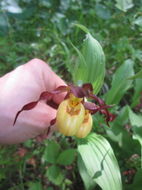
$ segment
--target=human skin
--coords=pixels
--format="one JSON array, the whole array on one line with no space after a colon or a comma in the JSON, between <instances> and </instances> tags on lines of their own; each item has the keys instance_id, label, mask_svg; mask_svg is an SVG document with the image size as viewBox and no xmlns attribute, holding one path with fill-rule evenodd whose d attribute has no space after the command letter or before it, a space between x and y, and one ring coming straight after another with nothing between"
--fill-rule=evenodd
<instances>
[{"instance_id":1,"label":"human skin","mask_svg":"<svg viewBox=\"0 0 142 190\"><path fill-rule=\"evenodd\" d=\"M36 106L36 107L31 110L27 111L23 111L18 117L16 122L14 126L13 125L14 120L17 113L25 104L35 101L39 98L40 94L44 91L51 91L58 87L58 86L65 85L64 81L55 74L47 64L43 61L39 59L33 59L27 63L16 68L16 69L0 78L0 144L14 144L19 143L46 133L50 125L50 121L56 117L56 110L47 105L44 101L40 101ZM54 96L52 100L56 103L60 103L63 99L65 94L62 93Z\"/></svg>"}]
</instances>

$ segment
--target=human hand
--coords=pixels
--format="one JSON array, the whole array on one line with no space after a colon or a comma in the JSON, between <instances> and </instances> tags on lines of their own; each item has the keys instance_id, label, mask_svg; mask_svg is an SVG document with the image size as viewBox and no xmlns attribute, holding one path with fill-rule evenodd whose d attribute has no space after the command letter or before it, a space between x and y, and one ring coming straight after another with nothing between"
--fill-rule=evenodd
<instances>
[{"instance_id":1,"label":"human hand","mask_svg":"<svg viewBox=\"0 0 142 190\"><path fill-rule=\"evenodd\" d=\"M0 137L0 144L13 144L18 143L45 133L50 125L50 121L56 117L56 110L47 105L43 100L39 102L34 109L28 111L24 111L19 115L15 125L13 126L14 119L18 111L26 104L30 102L35 101L39 98L40 94L44 91L51 91L58 87L58 86L65 85L64 81L57 76L46 63L39 59L34 59L23 65L18 67L13 71L7 74L0 78ZM59 94L54 96L53 101L59 103L64 99L64 94Z\"/></svg>"}]
</instances>

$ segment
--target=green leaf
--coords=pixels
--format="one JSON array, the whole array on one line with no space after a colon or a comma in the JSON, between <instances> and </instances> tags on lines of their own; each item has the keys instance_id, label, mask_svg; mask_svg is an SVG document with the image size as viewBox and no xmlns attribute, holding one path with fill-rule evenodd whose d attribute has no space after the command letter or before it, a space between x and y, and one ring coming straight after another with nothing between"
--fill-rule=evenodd
<instances>
[{"instance_id":1,"label":"green leaf","mask_svg":"<svg viewBox=\"0 0 142 190\"><path fill-rule=\"evenodd\" d=\"M132 105L131 106L133 107L139 104L140 102L141 95L142 91L142 84L141 86L142 82L142 79L136 79L134 82L134 94L132 98Z\"/></svg>"},{"instance_id":2,"label":"green leaf","mask_svg":"<svg viewBox=\"0 0 142 190\"><path fill-rule=\"evenodd\" d=\"M129 106L125 106L120 110L118 115L115 120L111 123L110 122L111 127L107 127L105 128L107 135L110 139L118 144L121 149L122 153L129 156L131 154L133 154L133 147L135 150L135 152L139 152L139 144L134 140L132 138L130 134L127 130L124 129L124 125L125 127L129 122ZM128 149L128 147L131 147L131 149ZM120 152L120 149L119 150Z\"/></svg>"},{"instance_id":3,"label":"green leaf","mask_svg":"<svg viewBox=\"0 0 142 190\"><path fill-rule=\"evenodd\" d=\"M95 11L98 17L99 16L101 18L107 20L105 19L110 19L111 18L111 14L109 9L107 9L109 8L101 4L97 3L95 7Z\"/></svg>"},{"instance_id":4,"label":"green leaf","mask_svg":"<svg viewBox=\"0 0 142 190\"><path fill-rule=\"evenodd\" d=\"M141 146L141 169L142 167L142 127L133 127L133 139L137 140L139 142Z\"/></svg>"},{"instance_id":5,"label":"green leaf","mask_svg":"<svg viewBox=\"0 0 142 190\"><path fill-rule=\"evenodd\" d=\"M134 75L129 78L129 79L133 79L142 78L142 70L140 71Z\"/></svg>"},{"instance_id":6,"label":"green leaf","mask_svg":"<svg viewBox=\"0 0 142 190\"><path fill-rule=\"evenodd\" d=\"M54 188L52 187L48 187L47 190L54 190Z\"/></svg>"},{"instance_id":7,"label":"green leaf","mask_svg":"<svg viewBox=\"0 0 142 190\"><path fill-rule=\"evenodd\" d=\"M142 27L142 16L139 16L139 17L135 19L133 23L141 27Z\"/></svg>"},{"instance_id":8,"label":"green leaf","mask_svg":"<svg viewBox=\"0 0 142 190\"><path fill-rule=\"evenodd\" d=\"M133 138L139 141L139 142L141 146L141 169L142 167L142 116L140 115L135 114L129 107L129 119L132 126L133 132Z\"/></svg>"},{"instance_id":9,"label":"green leaf","mask_svg":"<svg viewBox=\"0 0 142 190\"><path fill-rule=\"evenodd\" d=\"M52 6L52 0L47 0L49 1L45 0L41 0L39 1L41 6L43 6L47 8L51 8Z\"/></svg>"},{"instance_id":10,"label":"green leaf","mask_svg":"<svg viewBox=\"0 0 142 190\"><path fill-rule=\"evenodd\" d=\"M86 168L83 162L83 160L82 160L80 155L78 155L78 163L77 161L79 172L84 183L85 189L88 190L93 190L96 185L95 179L94 181L93 178L92 179L86 171Z\"/></svg>"},{"instance_id":11,"label":"green leaf","mask_svg":"<svg viewBox=\"0 0 142 190\"><path fill-rule=\"evenodd\" d=\"M1 168L0 173L0 181L2 181L2 180L7 178L6 172L5 168Z\"/></svg>"},{"instance_id":12,"label":"green leaf","mask_svg":"<svg viewBox=\"0 0 142 190\"><path fill-rule=\"evenodd\" d=\"M57 163L61 165L65 165L64 166L72 164L75 159L75 155L76 151L75 149L70 149L66 150L60 153L59 157L58 155Z\"/></svg>"},{"instance_id":13,"label":"green leaf","mask_svg":"<svg viewBox=\"0 0 142 190\"><path fill-rule=\"evenodd\" d=\"M82 67L85 66L83 67L87 67L86 62L84 57L77 47L75 47L71 42L71 44L77 53L80 61L82 65ZM79 64L75 65L74 69L75 71L78 70L79 65L77 65ZM72 74L74 75L76 74ZM75 77L76 76L74 76L74 77Z\"/></svg>"},{"instance_id":14,"label":"green leaf","mask_svg":"<svg viewBox=\"0 0 142 190\"><path fill-rule=\"evenodd\" d=\"M78 24L73 24L78 27L83 31L86 33L89 33L89 31L84 25Z\"/></svg>"},{"instance_id":15,"label":"green leaf","mask_svg":"<svg viewBox=\"0 0 142 190\"><path fill-rule=\"evenodd\" d=\"M6 34L8 31L9 24L7 15L0 12L0 35L2 35L2 36Z\"/></svg>"},{"instance_id":16,"label":"green leaf","mask_svg":"<svg viewBox=\"0 0 142 190\"><path fill-rule=\"evenodd\" d=\"M40 182L30 182L28 186L29 186L28 190L43 190L42 185Z\"/></svg>"},{"instance_id":17,"label":"green leaf","mask_svg":"<svg viewBox=\"0 0 142 190\"><path fill-rule=\"evenodd\" d=\"M129 9L133 7L134 5L132 0L116 0L116 7L121 10L125 12Z\"/></svg>"},{"instance_id":18,"label":"green leaf","mask_svg":"<svg viewBox=\"0 0 142 190\"><path fill-rule=\"evenodd\" d=\"M57 166L55 165L53 165L49 167L45 175L46 175L47 178L48 176L48 180L49 180L56 185L60 185L62 182L64 178L64 176L61 169Z\"/></svg>"},{"instance_id":19,"label":"green leaf","mask_svg":"<svg viewBox=\"0 0 142 190\"><path fill-rule=\"evenodd\" d=\"M50 163L56 163L57 158L60 152L60 145L54 141L49 141L48 145L45 150L43 157L43 159Z\"/></svg>"},{"instance_id":20,"label":"green leaf","mask_svg":"<svg viewBox=\"0 0 142 190\"><path fill-rule=\"evenodd\" d=\"M142 125L142 116L134 113L129 107L129 117L131 125L134 126L141 127Z\"/></svg>"},{"instance_id":21,"label":"green leaf","mask_svg":"<svg viewBox=\"0 0 142 190\"><path fill-rule=\"evenodd\" d=\"M119 111L119 114L111 125L111 128L106 128L106 131L109 138L115 142L117 142L120 147L126 148L126 150L128 149L128 145L130 145L131 139L131 138L127 131L125 129L124 131L124 126L127 122L128 124L128 109L130 109L126 106L124 107L123 108L123 109Z\"/></svg>"},{"instance_id":22,"label":"green leaf","mask_svg":"<svg viewBox=\"0 0 142 190\"><path fill-rule=\"evenodd\" d=\"M47 190L54 190L54 188L52 187L48 187Z\"/></svg>"},{"instance_id":23,"label":"green leaf","mask_svg":"<svg viewBox=\"0 0 142 190\"><path fill-rule=\"evenodd\" d=\"M142 169L139 169L136 173L135 177L134 175L134 180L133 184L129 185L128 184L128 189L126 190L141 190L142 188L142 180L141 182L142 178Z\"/></svg>"},{"instance_id":24,"label":"green leaf","mask_svg":"<svg viewBox=\"0 0 142 190\"><path fill-rule=\"evenodd\" d=\"M121 178L118 164L112 149L110 145L107 140L103 137L94 133L92 134L90 134L86 139L80 140L80 144L78 146L78 150L80 155L87 170L87 172L91 178L93 178L100 187L104 190L111 190L109 189L121 190L122 188Z\"/></svg>"},{"instance_id":25,"label":"green leaf","mask_svg":"<svg viewBox=\"0 0 142 190\"><path fill-rule=\"evenodd\" d=\"M30 139L26 141L25 140L24 145L25 147L30 148L32 147L33 141Z\"/></svg>"},{"instance_id":26,"label":"green leaf","mask_svg":"<svg viewBox=\"0 0 142 190\"><path fill-rule=\"evenodd\" d=\"M105 72L105 58L104 53L101 46L97 40L89 33L87 33L86 38L83 43L83 50L80 52L76 47L76 50L79 56L79 59L78 63L75 68L74 66L73 78L75 83L81 82L82 83L88 83L88 82L92 83L94 88L94 92L97 94L102 86L104 80Z\"/></svg>"},{"instance_id":27,"label":"green leaf","mask_svg":"<svg viewBox=\"0 0 142 190\"><path fill-rule=\"evenodd\" d=\"M111 88L107 93L105 97L106 99L107 104L118 104L121 99L125 93L130 87L132 83L132 81L127 79L129 78L129 77L133 75L134 71L133 70L133 61L131 60L126 60L125 63L120 66L116 71L113 76L111 87Z\"/></svg>"}]
</instances>

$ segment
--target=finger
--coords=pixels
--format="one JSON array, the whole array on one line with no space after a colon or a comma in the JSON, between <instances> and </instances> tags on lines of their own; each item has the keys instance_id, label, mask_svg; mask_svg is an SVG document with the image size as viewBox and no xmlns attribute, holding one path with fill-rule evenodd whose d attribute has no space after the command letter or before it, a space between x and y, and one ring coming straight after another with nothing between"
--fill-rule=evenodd
<instances>
[{"instance_id":1,"label":"finger","mask_svg":"<svg viewBox=\"0 0 142 190\"><path fill-rule=\"evenodd\" d=\"M41 134L44 134L48 129L50 125L50 121L56 117L56 110L47 105L43 102L39 102L37 106L33 109L29 111L23 111L19 116L14 126L12 126L12 120L6 119L9 120L9 125L6 125L7 129L1 133L0 134L0 143L3 144L14 144L18 143L23 142L31 138L33 138Z\"/></svg>"},{"instance_id":2,"label":"finger","mask_svg":"<svg viewBox=\"0 0 142 190\"><path fill-rule=\"evenodd\" d=\"M28 125L36 127L34 128L38 130L39 130L39 134L40 134L46 130L47 130L47 129L50 125L51 120L53 120L56 116L56 110L47 105L43 102L39 102L36 107L31 110L27 111L23 111L21 114L21 117L19 114L19 121L23 124L24 122L24 125ZM18 126L18 123L17 124Z\"/></svg>"},{"instance_id":3,"label":"finger","mask_svg":"<svg viewBox=\"0 0 142 190\"><path fill-rule=\"evenodd\" d=\"M52 70L48 64L43 61L39 59L35 58L36 59L33 59L26 64L26 68L27 66L28 70L30 70L36 75L36 79L37 77L44 82L44 86L47 91L51 91L57 88L57 87L66 85L66 83ZM53 99L58 105L64 98L66 94L67 93L60 93L62 94L55 95Z\"/></svg>"}]
</instances>

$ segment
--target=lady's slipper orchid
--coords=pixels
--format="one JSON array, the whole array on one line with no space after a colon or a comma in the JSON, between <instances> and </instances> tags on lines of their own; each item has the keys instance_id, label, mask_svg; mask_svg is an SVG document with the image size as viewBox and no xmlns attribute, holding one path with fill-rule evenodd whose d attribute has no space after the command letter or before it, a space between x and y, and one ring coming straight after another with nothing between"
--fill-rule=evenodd
<instances>
[{"instance_id":1,"label":"lady's slipper orchid","mask_svg":"<svg viewBox=\"0 0 142 190\"><path fill-rule=\"evenodd\" d=\"M17 119L17 118L22 111L26 110L30 110L34 108L40 100L46 100L47 104L57 109L57 115L55 119L51 121L51 125L55 124L56 123L57 128L60 132L66 136L73 136L73 135L79 138L83 138L87 136L90 132L92 128L92 118L91 114L96 114L94 113L99 112L104 115L106 119L106 123L108 124L108 122L113 120L115 116L108 111L108 109L110 106L105 104L105 102L93 94L93 89L91 84L87 82L87 84L82 85L82 87L71 85L65 86L61 86L57 88L51 92L46 91L41 93L41 94L38 100L25 105L23 107L17 114L15 118L14 123L14 125ZM55 105L52 100L53 96L63 92L67 92L67 94L64 100L59 104L61 105ZM95 102L88 102L87 103L86 98L92 99Z\"/></svg>"},{"instance_id":2,"label":"lady's slipper orchid","mask_svg":"<svg viewBox=\"0 0 142 190\"><path fill-rule=\"evenodd\" d=\"M72 136L76 134L80 127L83 122L85 114L85 110L83 105L79 100L77 104L76 103L76 99L75 102L73 100L67 99L68 100L64 100L59 106L57 111L56 124L57 127L59 131L60 132L66 136Z\"/></svg>"}]
</instances>

